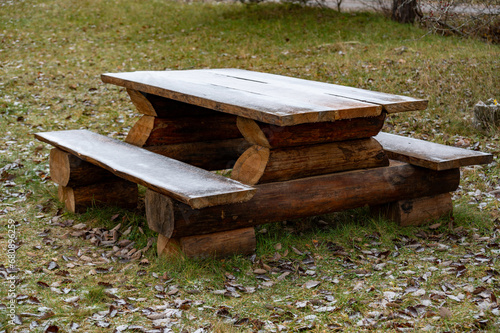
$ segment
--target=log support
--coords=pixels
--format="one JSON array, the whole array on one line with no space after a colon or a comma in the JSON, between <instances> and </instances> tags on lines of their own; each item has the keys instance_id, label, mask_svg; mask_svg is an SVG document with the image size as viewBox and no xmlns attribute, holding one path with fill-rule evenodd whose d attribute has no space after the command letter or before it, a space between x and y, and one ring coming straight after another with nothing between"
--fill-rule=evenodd
<instances>
[{"instance_id":1,"label":"log support","mask_svg":"<svg viewBox=\"0 0 500 333\"><path fill-rule=\"evenodd\" d=\"M137 184L124 180L101 168L90 163L86 162L75 156L57 148L53 148L50 153L50 174L53 181L59 185L58 192L59 200L64 203L66 209L71 212L76 213L81 213L86 211L89 207L104 205L111 205L129 209L137 208L138 198L138 189Z\"/></svg>"},{"instance_id":2,"label":"log support","mask_svg":"<svg viewBox=\"0 0 500 333\"><path fill-rule=\"evenodd\" d=\"M386 114L382 113L381 115L374 117L366 117L333 121L327 121L288 126L276 126L241 117L237 117L237 126L247 141L253 144L268 148L275 148L310 145L332 142L368 138L376 135L383 126Z\"/></svg>"},{"instance_id":3,"label":"log support","mask_svg":"<svg viewBox=\"0 0 500 333\"><path fill-rule=\"evenodd\" d=\"M386 167L350 171L311 177L281 182L268 183L254 186L257 190L253 198L245 202L199 209L193 209L186 205L178 202L153 191L148 191L146 198L146 206L148 225L154 231L161 233L167 238L179 238L252 227L259 224L318 215L360 207L366 205L375 206L394 202L400 200L410 200L424 196L432 196L453 191L458 187L460 175L459 169L440 171L432 171L400 162L391 162L391 165Z\"/></svg>"},{"instance_id":4,"label":"log support","mask_svg":"<svg viewBox=\"0 0 500 333\"><path fill-rule=\"evenodd\" d=\"M451 216L453 212L453 205L450 193L443 193L443 194L413 199L396 201L381 205L370 206L371 214L375 217L381 217L387 220L393 221L403 226L420 225L427 222L433 221L445 216Z\"/></svg>"},{"instance_id":5,"label":"log support","mask_svg":"<svg viewBox=\"0 0 500 333\"><path fill-rule=\"evenodd\" d=\"M255 250L256 244L255 232L253 227L208 234L176 238L168 238L159 233L158 237L157 246L158 254L169 258L181 256L191 258L219 257L223 257L237 254L246 255L252 254Z\"/></svg>"},{"instance_id":6,"label":"log support","mask_svg":"<svg viewBox=\"0 0 500 333\"><path fill-rule=\"evenodd\" d=\"M252 185L259 183L266 183L278 181L283 181L350 170L389 166L389 161L380 144L372 138L303 146L299 147L288 147L272 149L256 145L252 146L237 160L232 173L232 178L241 182Z\"/></svg>"},{"instance_id":7,"label":"log support","mask_svg":"<svg viewBox=\"0 0 500 333\"><path fill-rule=\"evenodd\" d=\"M64 203L67 210L74 213L82 213L91 207L108 205L120 207L128 209L133 209L137 207L138 197L138 189L137 184L116 177L114 180L106 182L83 186L75 187L67 187L59 185L58 192L59 200Z\"/></svg>"}]
</instances>

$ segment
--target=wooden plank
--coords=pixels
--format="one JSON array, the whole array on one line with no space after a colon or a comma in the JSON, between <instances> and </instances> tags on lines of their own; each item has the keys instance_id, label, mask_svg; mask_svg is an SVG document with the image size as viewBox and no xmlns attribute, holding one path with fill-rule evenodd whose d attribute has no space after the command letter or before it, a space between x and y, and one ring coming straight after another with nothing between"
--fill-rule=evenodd
<instances>
[{"instance_id":1,"label":"wooden plank","mask_svg":"<svg viewBox=\"0 0 500 333\"><path fill-rule=\"evenodd\" d=\"M304 146L270 149L256 145L248 149L237 161L232 172L232 178L246 184L253 185L259 183L266 183L276 181L282 181L349 170L380 167L389 165L389 161L380 144L371 138Z\"/></svg>"},{"instance_id":2,"label":"wooden plank","mask_svg":"<svg viewBox=\"0 0 500 333\"><path fill-rule=\"evenodd\" d=\"M302 91L303 94L307 94L312 91L323 92L328 95L351 99L374 104L381 105L386 112L391 113L421 110L427 109L428 100L419 99L400 95L396 95L346 86L315 81L308 80L273 74L237 69L211 69L206 71L223 75L229 76L243 80L254 80L266 82L272 85L281 85L293 90Z\"/></svg>"},{"instance_id":3,"label":"wooden plank","mask_svg":"<svg viewBox=\"0 0 500 333\"><path fill-rule=\"evenodd\" d=\"M168 238L203 234L243 228L276 221L319 215L369 205L375 205L454 191L459 185L460 171L456 169L441 171L430 170L391 160L391 166L385 167L343 172L288 181L255 185L257 192L251 200L243 203L193 210L189 206L164 198L171 201L169 214L148 214L148 224L153 231L171 230L171 234L163 234ZM167 209L156 204L151 205L146 201L151 210ZM152 193L153 196L161 194Z\"/></svg>"},{"instance_id":4,"label":"wooden plank","mask_svg":"<svg viewBox=\"0 0 500 333\"><path fill-rule=\"evenodd\" d=\"M103 82L110 83L146 93L152 94L183 102L276 125L286 126L312 122L328 121L381 115L382 107L378 105L362 102L349 98L338 97L327 93L310 91L306 93L298 87L296 91L279 85L275 86L253 80L243 80L203 70L191 70L189 71L152 71L106 74L101 75Z\"/></svg>"},{"instance_id":5,"label":"wooden plank","mask_svg":"<svg viewBox=\"0 0 500 333\"><path fill-rule=\"evenodd\" d=\"M237 126L247 141L260 146L270 148L276 148L307 145L366 138L374 136L379 132L384 123L386 113L383 113L376 117L368 117L351 119L339 120L332 122L323 122L303 124L291 126L277 126L255 121L247 118L238 117Z\"/></svg>"},{"instance_id":6,"label":"wooden plank","mask_svg":"<svg viewBox=\"0 0 500 333\"><path fill-rule=\"evenodd\" d=\"M374 217L382 217L388 220L391 220L403 226L418 225L438 219L442 217L452 215L453 209L453 205L450 193L444 193L444 194L407 200L403 200L377 206L370 207L370 211Z\"/></svg>"},{"instance_id":7,"label":"wooden plank","mask_svg":"<svg viewBox=\"0 0 500 333\"><path fill-rule=\"evenodd\" d=\"M69 130L65 131L39 133L35 134L36 138L77 156L81 159L101 167L124 179L137 183L164 194L189 205L193 208L199 208L216 205L220 205L248 200L253 196L255 189L238 182L176 160L150 152L141 148L85 130Z\"/></svg>"},{"instance_id":8,"label":"wooden plank","mask_svg":"<svg viewBox=\"0 0 500 333\"><path fill-rule=\"evenodd\" d=\"M171 144L209 141L240 138L243 137L236 124L236 116L222 113L216 113L209 116L170 118L161 118L145 115L141 117L131 129L128 134L125 142L138 146L149 146Z\"/></svg>"},{"instance_id":9,"label":"wooden plank","mask_svg":"<svg viewBox=\"0 0 500 333\"><path fill-rule=\"evenodd\" d=\"M474 151L435 143L382 132L374 137L383 147L390 158L426 168L434 170L445 170L458 168L463 166L492 163L493 159L492 154Z\"/></svg>"}]
</instances>

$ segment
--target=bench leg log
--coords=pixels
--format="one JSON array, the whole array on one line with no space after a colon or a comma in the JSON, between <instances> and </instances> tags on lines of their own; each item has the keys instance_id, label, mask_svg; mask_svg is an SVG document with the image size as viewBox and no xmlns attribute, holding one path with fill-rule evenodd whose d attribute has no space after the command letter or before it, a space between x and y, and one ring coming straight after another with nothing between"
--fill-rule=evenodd
<instances>
[{"instance_id":1,"label":"bench leg log","mask_svg":"<svg viewBox=\"0 0 500 333\"><path fill-rule=\"evenodd\" d=\"M74 213L80 213L84 212L89 208L97 205L111 205L129 209L137 208L138 199L138 189L137 184L122 179L116 176L104 169L84 161L73 155L57 148L53 148L50 153L50 174L53 181L59 185L58 192L59 200L64 203L67 210Z\"/></svg>"},{"instance_id":2,"label":"bench leg log","mask_svg":"<svg viewBox=\"0 0 500 333\"><path fill-rule=\"evenodd\" d=\"M255 252L256 244L255 232L253 227L209 234L175 238L168 238L159 233L157 244L158 255L169 258L183 256L190 258L221 257L229 256L235 254L249 255Z\"/></svg>"},{"instance_id":3,"label":"bench leg log","mask_svg":"<svg viewBox=\"0 0 500 333\"><path fill-rule=\"evenodd\" d=\"M447 216L451 216L453 211L453 205L450 192L438 195L418 198L414 199L397 201L382 205L371 206L370 208L371 214L375 217L382 217L387 220L391 220L403 226L418 225Z\"/></svg>"},{"instance_id":4,"label":"bench leg log","mask_svg":"<svg viewBox=\"0 0 500 333\"><path fill-rule=\"evenodd\" d=\"M137 184L118 178L112 181L77 187L67 187L59 185L58 192L59 200L64 203L67 210L74 213L82 213L91 207L109 205L129 209L133 209L137 207L138 197L138 189Z\"/></svg>"}]
</instances>

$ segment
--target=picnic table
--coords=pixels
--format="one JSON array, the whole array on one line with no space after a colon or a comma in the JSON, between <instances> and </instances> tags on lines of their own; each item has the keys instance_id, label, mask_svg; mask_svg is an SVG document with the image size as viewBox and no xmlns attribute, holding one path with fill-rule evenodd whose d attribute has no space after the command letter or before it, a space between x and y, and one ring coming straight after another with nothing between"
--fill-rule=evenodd
<instances>
[{"instance_id":1,"label":"picnic table","mask_svg":"<svg viewBox=\"0 0 500 333\"><path fill-rule=\"evenodd\" d=\"M137 203L137 183L147 187L145 200L147 220L150 228L158 233L158 253L176 255L180 252L188 256L223 255L254 252L255 246L254 225L324 214L369 205L373 213L398 222L403 225L418 224L452 213L451 193L459 186L461 166L492 162L492 155L428 142L380 132L386 116L393 113L423 110L428 106L426 100L271 74L235 69L208 69L175 71L145 71L102 75L103 82L123 87L142 116L131 129L123 143L85 130L38 133L37 138L54 146L50 160L52 179L59 184L59 197L71 211L81 211L98 201L133 208ZM232 169L230 179L209 171Z\"/></svg>"}]
</instances>

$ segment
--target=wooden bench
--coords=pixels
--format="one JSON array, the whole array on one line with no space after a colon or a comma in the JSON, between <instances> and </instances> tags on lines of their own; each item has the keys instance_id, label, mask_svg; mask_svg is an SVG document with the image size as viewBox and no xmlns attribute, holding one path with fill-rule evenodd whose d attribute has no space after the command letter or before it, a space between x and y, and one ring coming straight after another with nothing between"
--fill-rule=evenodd
<instances>
[{"instance_id":1,"label":"wooden bench","mask_svg":"<svg viewBox=\"0 0 500 333\"><path fill-rule=\"evenodd\" d=\"M35 134L36 138L52 145L63 151L71 154L86 162L93 164L121 178L141 185L186 204L195 209L218 205L247 201L254 195L255 189L239 182L167 157L150 152L144 149L85 130L62 131L41 133ZM56 164L63 159L53 159L51 166L51 174L54 179L62 178L75 179L71 175L63 177L62 174L67 175L76 170L67 163ZM88 174L86 178L93 177ZM55 152L51 154L59 154Z\"/></svg>"},{"instance_id":2,"label":"wooden bench","mask_svg":"<svg viewBox=\"0 0 500 333\"><path fill-rule=\"evenodd\" d=\"M147 187L145 202L148 226L159 234L157 245L159 254L176 255L181 251L187 256L226 255L236 253L251 253L255 248L254 225L317 215L369 205L374 213L397 221L403 225L422 223L452 212L451 192L459 186L461 166L492 162L492 155L432 143L379 132L388 114L426 109L428 101L353 88L262 73L231 69L120 73L102 75L102 81L125 87L138 112L144 114L130 131L124 143L86 131L68 131L37 134L37 138L57 147L50 152L51 178L60 185L59 195L71 211L85 210L95 200L132 207L137 201L137 183ZM232 168L231 180L208 171Z\"/></svg>"},{"instance_id":3,"label":"wooden bench","mask_svg":"<svg viewBox=\"0 0 500 333\"><path fill-rule=\"evenodd\" d=\"M481 152L469 150L401 136L382 132L373 138L375 138L382 146L389 158L411 164L420 167L435 171L454 170L459 170L460 167L472 165L487 164L493 162L493 155ZM393 220L403 225L417 225L425 221L431 220L447 214L451 214L453 207L450 193L443 193L427 197L425 196L409 200L400 200L385 204L370 206L373 214L380 215L389 220Z\"/></svg>"}]
</instances>

